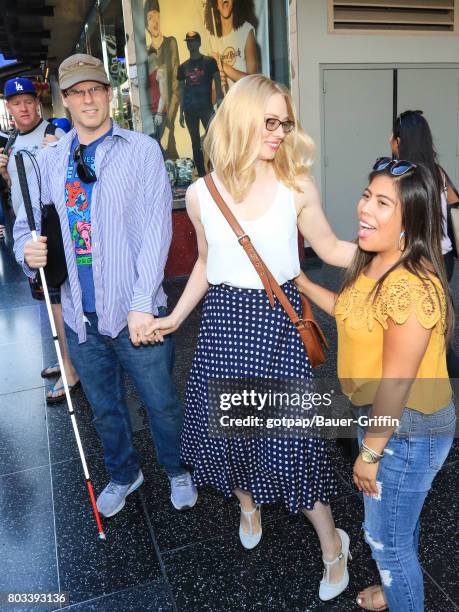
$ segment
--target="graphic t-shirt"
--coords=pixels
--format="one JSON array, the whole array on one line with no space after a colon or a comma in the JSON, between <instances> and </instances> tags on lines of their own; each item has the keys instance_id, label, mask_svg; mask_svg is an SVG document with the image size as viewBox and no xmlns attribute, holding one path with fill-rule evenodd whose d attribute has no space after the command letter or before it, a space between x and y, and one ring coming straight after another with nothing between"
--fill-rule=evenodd
<instances>
[{"instance_id":1,"label":"graphic t-shirt","mask_svg":"<svg viewBox=\"0 0 459 612\"><path fill-rule=\"evenodd\" d=\"M212 77L218 70L217 61L211 57L203 56L195 60L190 59L179 66L177 76L178 81L185 81L185 91L183 107L184 112L193 113L198 113L212 109Z\"/></svg>"},{"instance_id":2,"label":"graphic t-shirt","mask_svg":"<svg viewBox=\"0 0 459 612\"><path fill-rule=\"evenodd\" d=\"M242 72L247 72L247 67L245 57L245 49L248 37L251 31L255 33L254 27L248 22L244 22L241 27L225 36L221 37L210 36L210 44L212 51L217 52L221 57L223 62ZM227 78L228 87L231 87L235 83L229 78Z\"/></svg>"},{"instance_id":3,"label":"graphic t-shirt","mask_svg":"<svg viewBox=\"0 0 459 612\"><path fill-rule=\"evenodd\" d=\"M74 160L74 152L79 143L77 135L71 144L70 160L67 172L65 188L65 199L71 235L75 250L76 260L82 295L83 312L95 312L95 292L92 265L91 229L91 207L92 193L96 182L88 183L82 181L77 174L77 164ZM112 134L112 127L108 132L95 141L86 146L82 152L82 156L87 167L95 174L95 156L98 145L108 136Z\"/></svg>"}]
</instances>

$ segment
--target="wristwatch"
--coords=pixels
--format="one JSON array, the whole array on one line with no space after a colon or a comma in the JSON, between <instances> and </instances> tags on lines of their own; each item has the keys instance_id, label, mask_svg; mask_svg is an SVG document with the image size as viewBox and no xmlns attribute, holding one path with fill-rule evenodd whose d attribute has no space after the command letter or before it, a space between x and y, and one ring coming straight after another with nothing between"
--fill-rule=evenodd
<instances>
[{"instance_id":1,"label":"wristwatch","mask_svg":"<svg viewBox=\"0 0 459 612\"><path fill-rule=\"evenodd\" d=\"M361 456L364 463L370 464L374 464L379 462L383 456L384 455L380 455L371 449L366 446L363 443L360 449L360 456Z\"/></svg>"}]
</instances>

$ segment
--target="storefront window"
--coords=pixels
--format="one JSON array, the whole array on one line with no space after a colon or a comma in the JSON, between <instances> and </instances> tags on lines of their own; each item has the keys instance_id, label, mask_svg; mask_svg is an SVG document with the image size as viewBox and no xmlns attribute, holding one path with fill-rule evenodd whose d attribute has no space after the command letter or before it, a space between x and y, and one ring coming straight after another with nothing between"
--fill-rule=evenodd
<instances>
[{"instance_id":1,"label":"storefront window","mask_svg":"<svg viewBox=\"0 0 459 612\"><path fill-rule=\"evenodd\" d=\"M96 57L102 58L102 45L100 25L100 20L95 20L93 24L89 25L85 28L86 32L86 36L85 36L87 47L87 53Z\"/></svg>"},{"instance_id":2,"label":"storefront window","mask_svg":"<svg viewBox=\"0 0 459 612\"><path fill-rule=\"evenodd\" d=\"M111 84L113 93L112 104L112 116L122 128L132 129L133 125L131 111L131 106L129 94L129 85L126 66L126 56L125 49L126 45L122 6L121 0L112 0L101 14L100 24L103 58Z\"/></svg>"},{"instance_id":3,"label":"storefront window","mask_svg":"<svg viewBox=\"0 0 459 612\"><path fill-rule=\"evenodd\" d=\"M116 122L123 128L133 129L134 125L132 117L131 102L126 64L126 41L123 14L122 0L102 0L94 9L89 16L79 41L76 47L76 52L88 53L103 60L112 87L113 95L111 106L111 113Z\"/></svg>"},{"instance_id":4,"label":"storefront window","mask_svg":"<svg viewBox=\"0 0 459 612\"><path fill-rule=\"evenodd\" d=\"M270 64L270 74L273 79L290 87L289 36L289 9L287 1L281 0L269 0L269 32Z\"/></svg>"},{"instance_id":5,"label":"storefront window","mask_svg":"<svg viewBox=\"0 0 459 612\"><path fill-rule=\"evenodd\" d=\"M128 43L127 52L134 126L157 140L162 149L175 195L179 198L194 177L205 173L201 149L201 139L220 95L224 95L245 74L261 72L288 85L289 77L287 0L189 0L179 3L175 0L123 0L124 20Z\"/></svg>"}]
</instances>

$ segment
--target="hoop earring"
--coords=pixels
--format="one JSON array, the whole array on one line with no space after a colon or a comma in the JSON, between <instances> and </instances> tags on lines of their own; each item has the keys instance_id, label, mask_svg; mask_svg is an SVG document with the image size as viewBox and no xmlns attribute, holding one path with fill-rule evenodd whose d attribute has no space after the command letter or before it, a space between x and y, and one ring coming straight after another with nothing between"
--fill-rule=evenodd
<instances>
[{"instance_id":1,"label":"hoop earring","mask_svg":"<svg viewBox=\"0 0 459 612\"><path fill-rule=\"evenodd\" d=\"M398 250L402 252L403 252L405 244L404 246L404 243L405 231L402 231L400 234L398 246ZM403 244L402 242L403 240Z\"/></svg>"}]
</instances>

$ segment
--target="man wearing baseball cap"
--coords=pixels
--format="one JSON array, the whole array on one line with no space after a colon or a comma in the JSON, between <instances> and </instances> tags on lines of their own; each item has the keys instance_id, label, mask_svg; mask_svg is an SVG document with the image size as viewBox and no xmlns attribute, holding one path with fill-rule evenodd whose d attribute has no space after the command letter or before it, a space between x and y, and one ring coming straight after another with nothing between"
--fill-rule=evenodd
<instances>
[{"instance_id":1,"label":"man wearing baseball cap","mask_svg":"<svg viewBox=\"0 0 459 612\"><path fill-rule=\"evenodd\" d=\"M187 126L192 144L193 158L197 168L199 176L204 176L206 173L201 145L200 122L205 130L206 130L213 112L212 97L212 82L214 82L216 92L217 104L222 98L221 81L217 63L214 58L200 54L201 38L199 32L190 31L185 34L185 39L191 57L179 66L177 76L180 86L180 125L183 127Z\"/></svg>"},{"instance_id":2,"label":"man wearing baseball cap","mask_svg":"<svg viewBox=\"0 0 459 612\"><path fill-rule=\"evenodd\" d=\"M9 150L9 156L0 155L0 173L11 188L13 209L16 215L22 203L22 198L17 177L14 153L21 149L26 149L35 155L44 146L48 143L56 140L64 135L63 131L49 128L50 124L39 115L40 102L34 86L31 80L27 78L17 77L6 81L4 88L4 95L7 110L12 117L17 131L14 143ZM31 166L30 160L26 167L30 172ZM48 135L44 134L48 128Z\"/></svg>"},{"instance_id":3,"label":"man wearing baseball cap","mask_svg":"<svg viewBox=\"0 0 459 612\"><path fill-rule=\"evenodd\" d=\"M36 156L41 149L51 143L56 141L64 135L63 131L42 118L39 113L40 103L33 83L30 79L22 77L16 77L6 81L4 88L4 96L7 110L14 121L15 129L11 134L5 147L0 149L0 173L10 188L11 194L11 201L14 212L17 216L23 203L14 155L20 150L25 150ZM66 373L71 388L76 390L79 384L78 376L70 360L66 343L60 303L60 289L50 288L50 296ZM42 371L42 377L47 378L57 377L56 381L46 396L46 400L49 405L62 402L65 398L62 380L58 363L54 363ZM28 156L24 154L23 158L26 171L28 176L32 170L32 163ZM3 154L6 147L9 154Z\"/></svg>"},{"instance_id":4,"label":"man wearing baseball cap","mask_svg":"<svg viewBox=\"0 0 459 612\"><path fill-rule=\"evenodd\" d=\"M138 455L134 447L123 379L123 370L129 374L146 406L159 463L163 466L171 482L171 502L177 510L192 507L198 496L190 475L180 463L179 446L183 412L172 377L173 349L171 336L164 337L161 344L155 344L149 332L155 317L165 315L167 299L162 286L165 265L171 238L172 201L170 187L161 152L157 143L147 135L120 128L110 117L111 88L102 61L85 54L76 54L65 60L59 67L59 82L64 106L70 111L74 127L57 145L42 152L38 159L42 177L42 202L54 202L60 217L69 278L62 287L62 307L70 353L93 411L94 423L102 441L105 464L111 479L96 501L103 516L111 517L123 508L126 497L144 482ZM15 253L27 276L46 263L46 239L42 238L38 243L31 241L26 218L23 214L15 224ZM35 206L36 224L40 223L36 183L31 182L31 199Z\"/></svg>"}]
</instances>

